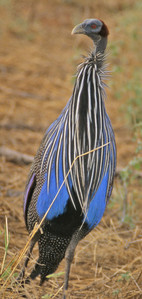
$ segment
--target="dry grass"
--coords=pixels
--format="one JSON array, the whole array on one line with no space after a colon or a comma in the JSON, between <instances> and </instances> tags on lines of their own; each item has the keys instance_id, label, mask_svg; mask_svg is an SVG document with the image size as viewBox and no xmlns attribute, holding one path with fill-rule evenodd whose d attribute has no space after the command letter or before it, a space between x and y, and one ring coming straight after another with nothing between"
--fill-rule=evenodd
<instances>
[{"instance_id":1,"label":"dry grass","mask_svg":"<svg viewBox=\"0 0 142 299\"><path fill-rule=\"evenodd\" d=\"M111 65L110 69L114 70L110 85L111 89L107 91L109 99L106 103L109 114L113 124L117 140L118 156L118 166L126 166L135 155L136 141L133 137L133 127L127 123L126 117L127 111L127 101L135 91L126 87L139 72L139 67L141 56L141 41L140 37L141 19L140 1L129 1L125 0L111 1L84 1L63 1L59 0L51 1L28 1L0 0L1 37L0 58L0 88L1 96L0 123L1 145L29 155L35 155L45 129L59 114L70 96L72 91L72 76L75 72L80 54L85 53L91 44L87 38L69 36L73 26L88 17L99 17L106 21L110 29L109 46L111 50L111 54L109 58ZM126 185L116 178L112 199L99 226L83 240L78 245L71 271L69 293L69 298L142 298L142 260L141 256L142 242L142 231L141 198L142 188L139 179L135 178ZM16 267L8 282L6 274L0 278L1 290L1 298L23 298L22 293L29 298L47 298L47 294L53 298L61 298L63 279L63 275L53 277L41 289L38 285L38 279L23 288L19 285L15 285L15 277L19 273L23 260L16 266L17 260L28 240L23 217L23 206L22 199L25 184L29 170L29 166L10 163L1 156L0 161L0 193L1 197L0 214L0 270L8 269L9 273ZM27 270L26 276L30 273L38 253L36 247ZM123 211L123 203L126 196L128 205L127 218L122 223ZM56 272L64 272L64 260ZM13 259L13 265L9 264Z\"/></svg>"}]
</instances>

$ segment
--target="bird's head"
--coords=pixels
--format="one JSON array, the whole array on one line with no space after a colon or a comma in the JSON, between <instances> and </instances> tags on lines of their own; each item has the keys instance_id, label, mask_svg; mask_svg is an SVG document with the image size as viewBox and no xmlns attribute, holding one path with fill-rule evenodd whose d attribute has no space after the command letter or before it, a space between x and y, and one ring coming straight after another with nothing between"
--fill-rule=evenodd
<instances>
[{"instance_id":1,"label":"bird's head","mask_svg":"<svg viewBox=\"0 0 142 299\"><path fill-rule=\"evenodd\" d=\"M72 33L73 34L82 34L86 35L92 39L96 47L100 44L101 47L104 42L104 51L106 46L107 41L107 37L109 33L109 31L107 27L103 21L99 19L88 19L84 21L84 22L77 25L73 28ZM102 42L100 43L100 41L103 41L103 43Z\"/></svg>"}]
</instances>

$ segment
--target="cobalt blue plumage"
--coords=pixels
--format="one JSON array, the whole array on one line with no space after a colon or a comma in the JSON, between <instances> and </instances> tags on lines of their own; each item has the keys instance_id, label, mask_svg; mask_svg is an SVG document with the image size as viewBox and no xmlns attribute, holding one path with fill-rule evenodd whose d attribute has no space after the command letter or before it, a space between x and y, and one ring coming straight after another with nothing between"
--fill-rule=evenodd
<instances>
[{"instance_id":1,"label":"cobalt blue plumage","mask_svg":"<svg viewBox=\"0 0 142 299\"><path fill-rule=\"evenodd\" d=\"M33 238L25 264L26 267L31 253L31 252L37 240L39 245L39 258L30 276L33 280L38 275L40 275L42 285L47 275L54 272L63 258L66 257L66 265L65 284L64 289L67 290L71 262L73 258L75 249L79 241L95 227L100 221L104 213L107 202L111 194L116 164L116 154L115 139L110 120L105 109L105 84L103 81L108 75L105 63L105 50L107 42L108 29L103 21L95 19L89 19L78 25L73 30L72 34L86 34L94 41L94 49L89 57L85 58L83 63L79 66L74 87L72 96L61 114L47 130L33 163L25 192L24 201L24 211L26 226L30 233L34 227L35 223L39 223L49 208L49 210L41 228ZM25 268L24 266L21 277L24 274Z\"/></svg>"}]
</instances>

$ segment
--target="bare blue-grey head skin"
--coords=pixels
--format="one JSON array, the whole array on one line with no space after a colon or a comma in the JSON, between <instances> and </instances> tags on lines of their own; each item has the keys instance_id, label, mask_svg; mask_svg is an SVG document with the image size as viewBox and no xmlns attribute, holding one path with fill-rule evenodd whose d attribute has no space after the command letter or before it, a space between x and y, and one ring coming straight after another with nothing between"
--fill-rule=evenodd
<instances>
[{"instance_id":1,"label":"bare blue-grey head skin","mask_svg":"<svg viewBox=\"0 0 142 299\"><path fill-rule=\"evenodd\" d=\"M82 23L81 23L74 27L73 31L72 29L72 34L82 34L86 35L92 39L94 43L95 49L94 53L98 53L98 52L102 53L105 51L107 43L107 39L109 32L107 27L103 21L98 19L87 19Z\"/></svg>"}]
</instances>

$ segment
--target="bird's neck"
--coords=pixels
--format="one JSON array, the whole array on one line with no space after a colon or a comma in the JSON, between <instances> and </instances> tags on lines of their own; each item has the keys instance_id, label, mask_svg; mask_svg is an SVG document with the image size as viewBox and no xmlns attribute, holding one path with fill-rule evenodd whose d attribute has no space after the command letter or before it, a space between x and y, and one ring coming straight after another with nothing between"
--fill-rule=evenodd
<instances>
[{"instance_id":1,"label":"bird's neck","mask_svg":"<svg viewBox=\"0 0 142 299\"><path fill-rule=\"evenodd\" d=\"M94 61L88 60L88 63L85 62L84 65L80 70L77 77L72 99L71 104L71 109L70 116L74 119L73 126L73 136L74 140L77 140L78 144L78 148L80 148L80 152L83 151L84 152L90 150L93 146L90 140L92 135L96 138L96 142L95 146L97 147L97 140L100 140L100 136L102 135L103 124L105 120L105 110L103 92L103 84L100 77ZM97 130L98 127L98 132Z\"/></svg>"},{"instance_id":2,"label":"bird's neck","mask_svg":"<svg viewBox=\"0 0 142 299\"><path fill-rule=\"evenodd\" d=\"M102 53L102 55L105 51L107 44L107 37L101 37L99 36L95 39L93 39L94 45L94 49L93 53L96 55L98 53Z\"/></svg>"}]
</instances>

